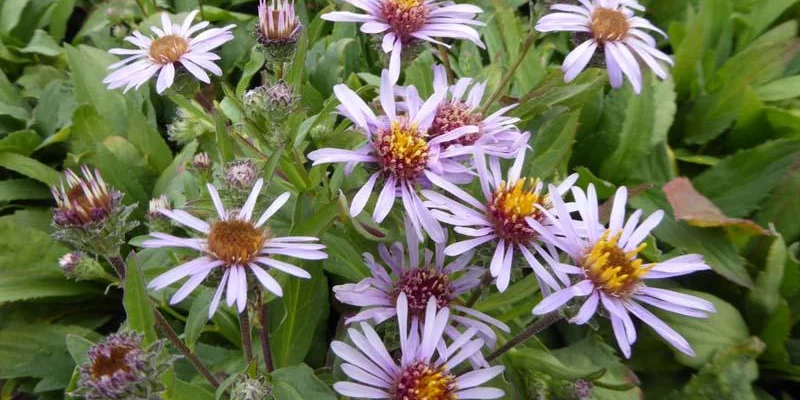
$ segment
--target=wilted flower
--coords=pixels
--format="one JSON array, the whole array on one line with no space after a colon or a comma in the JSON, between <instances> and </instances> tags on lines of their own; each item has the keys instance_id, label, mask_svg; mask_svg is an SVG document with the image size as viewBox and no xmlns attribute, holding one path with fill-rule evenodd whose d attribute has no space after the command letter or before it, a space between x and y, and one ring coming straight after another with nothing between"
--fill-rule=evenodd
<instances>
[{"instance_id":1,"label":"wilted flower","mask_svg":"<svg viewBox=\"0 0 800 400\"><path fill-rule=\"evenodd\" d=\"M286 61L293 55L296 48L297 42L303 27L301 21L295 15L294 0L290 4L288 0L273 0L270 6L267 5L267 0L260 0L258 8L258 22L255 35L258 41L264 48L273 61Z\"/></svg>"},{"instance_id":2,"label":"wilted flower","mask_svg":"<svg viewBox=\"0 0 800 400\"><path fill-rule=\"evenodd\" d=\"M477 369L457 376L453 370L466 360L479 353L484 344L482 339L473 339L476 329L469 329L447 345L442 336L449 323L449 308L437 309L435 298L428 300L424 319L421 324L416 321L412 322L409 329L409 308L405 293L397 298L397 308L401 353L399 363L395 362L374 329L366 323L361 323L362 332L352 328L348 329L348 335L356 347L335 340L331 345L333 352L345 362L340 367L354 382L336 382L333 387L340 395L359 398L403 400L416 399L441 400L468 399L495 399L504 396L503 390L480 386L503 372L504 366L497 366Z\"/></svg>"},{"instance_id":3,"label":"wilted flower","mask_svg":"<svg viewBox=\"0 0 800 400\"><path fill-rule=\"evenodd\" d=\"M195 155L193 159L191 164L193 169L199 172L204 173L210 172L212 164L208 154L204 152L202 152Z\"/></svg>"},{"instance_id":4,"label":"wilted flower","mask_svg":"<svg viewBox=\"0 0 800 400\"><path fill-rule=\"evenodd\" d=\"M383 70L380 92L380 101L384 114L378 117L360 97L345 85L337 85L333 90L341 103L339 111L354 123L367 137L368 143L359 149L349 150L327 148L314 151L308 155L315 165L329 163L346 163L348 172L358 163L372 164L377 168L351 201L350 214L355 217L364 209L379 177L383 181L373 214L374 221L382 222L392 209L396 197L401 197L404 209L420 239L424 230L436 242L444 241L444 230L423 204L417 193L417 186L440 182L466 183L472 180L465 167L441 153L441 144L478 131L477 126L464 126L432 139L428 138L434 112L446 95L446 91L439 91L423 102L412 86L406 89L405 111L398 113L394 95L394 85L387 70Z\"/></svg>"},{"instance_id":5,"label":"wilted flower","mask_svg":"<svg viewBox=\"0 0 800 400\"><path fill-rule=\"evenodd\" d=\"M433 38L450 38L467 40L483 48L479 33L469 25L484 26L482 22L474 20L477 14L481 13L482 9L476 6L467 4L455 4L451 1L425 0L343 0L366 12L366 14L359 14L341 11L324 14L321 18L330 21L362 23L361 31L370 34L383 34L382 48L385 53L391 53L389 66L390 76L393 82L398 81L401 65L401 50L419 42L428 42L446 45Z\"/></svg>"},{"instance_id":6,"label":"wilted flower","mask_svg":"<svg viewBox=\"0 0 800 400\"><path fill-rule=\"evenodd\" d=\"M231 189L240 190L242 191L251 189L258 178L260 174L260 169L252 160L246 159L240 159L229 163L225 169L224 176L224 180Z\"/></svg>"},{"instance_id":7,"label":"wilted flower","mask_svg":"<svg viewBox=\"0 0 800 400\"><path fill-rule=\"evenodd\" d=\"M707 318L707 313L715 312L713 304L701 298L665 289L648 287L644 281L651 279L664 279L710 269L704 262L702 256L695 254L684 255L659 263L645 263L638 255L646 246L645 239L663 218L664 212L659 210L640 223L641 209L635 212L625 221L627 189L621 186L615 194L608 227L600 223L600 212L594 187L590 185L587 193L576 187L572 188L576 207L582 221L574 221L570 215L572 210L565 205L560 197L552 197L554 205L552 212L544 210L553 226L545 228L538 220L528 219L532 227L572 258L573 264L550 259L552 269L577 277L577 283L545 297L532 311L536 314L544 314L556 310L574 298L587 297L571 322L584 325L596 312L600 304L606 310L619 346L625 356L630 357L637 334L629 312L651 327L672 345L685 354L693 356L695 352L684 338L660 319L638 303L645 303L667 311L698 318Z\"/></svg>"},{"instance_id":8,"label":"wilted flower","mask_svg":"<svg viewBox=\"0 0 800 400\"><path fill-rule=\"evenodd\" d=\"M508 171L507 180L503 179L498 159L490 158L491 168L487 168L485 158L479 150L475 158L484 200L480 201L462 189L446 182L436 183L455 199L428 190L422 192L427 199L426 206L432 208L434 217L447 224L455 226L455 231L472 238L449 245L444 253L451 256L456 256L489 242L496 245L489 271L496 280L498 291L505 291L510 281L512 263L515 257L515 250L523 256L538 278L543 291L561 289L560 285L553 277L537 260L533 253L538 253L546 256L555 252L547 249L548 245L540 242L541 237L525 222L529 217L541 221L546 217L543 211L551 206L551 197L559 197L568 190L577 179L577 175L570 176L554 191L544 195L542 180L520 177L525 155L525 150L519 152L513 165ZM557 274L567 283L566 274Z\"/></svg>"},{"instance_id":9,"label":"wilted flower","mask_svg":"<svg viewBox=\"0 0 800 400\"><path fill-rule=\"evenodd\" d=\"M665 33L645 19L637 16L627 7L644 10L635 0L580 0L581 6L565 4L557 4L550 7L554 10L561 11L546 15L537 22L536 29L541 32L566 31L590 34L591 38L582 43L567 56L562 66L567 83L571 81L583 71L599 47L604 53L609 77L612 87L619 88L623 83L623 74L627 77L636 93L642 92L642 73L639 61L643 62L659 77L666 80L668 73L660 62L672 65L673 61L670 57L657 49L655 39L642 29L655 31L666 37Z\"/></svg>"},{"instance_id":10,"label":"wilted flower","mask_svg":"<svg viewBox=\"0 0 800 400\"><path fill-rule=\"evenodd\" d=\"M152 27L151 30L158 36L150 38L136 31L125 40L135 45L139 49L127 49L119 48L111 49L109 53L129 56L111 65L108 69L118 69L103 80L110 90L125 86L124 92L132 88L137 89L158 73L156 88L158 93L162 93L173 84L176 74L185 70L202 82L210 83L210 79L206 71L218 76L222 74L221 70L213 61L221 58L210 51L233 39L233 35L229 31L236 25L229 25L223 28L215 28L209 29L192 38L193 34L207 27L209 23L205 21L192 25L192 21L199 11L195 10L187 16L181 25L174 24L166 13L161 14L162 28Z\"/></svg>"},{"instance_id":11,"label":"wilted flower","mask_svg":"<svg viewBox=\"0 0 800 400\"><path fill-rule=\"evenodd\" d=\"M480 111L487 82L474 83L472 78L461 78L453 86L448 86L446 71L443 66L438 65L434 67L434 78L433 85L434 91L447 91L448 95L437 108L430 130L430 137L434 138L448 133L458 128L466 126L477 126L479 131L467 134L455 140L445 143L441 146L445 148L455 144L461 149L447 149L446 154L473 155L473 146L480 146L485 154L505 158L512 158L522 149L526 147L530 134L521 132L515 125L520 118L504 116L507 112L515 108L517 104L506 106L488 116L484 116Z\"/></svg>"},{"instance_id":12,"label":"wilted flower","mask_svg":"<svg viewBox=\"0 0 800 400\"><path fill-rule=\"evenodd\" d=\"M182 238L164 233L154 232L150 234L153 238L144 241L141 247L150 248L176 247L192 249L201 252L201 256L165 272L150 282L148 288L160 290L184 278L189 278L171 299L170 303L175 304L183 300L206 279L211 272L221 268L224 272L209 308L209 319L216 313L223 291L227 291L227 305L232 306L235 302L240 313L246 309L248 293L247 274L249 270L265 288L277 296L282 296L282 289L278 283L262 266L278 270L307 280L311 276L306 270L271 257L275 255L282 255L311 260L327 259L324 245L315 243L320 239L313 237L277 237L264 224L289 200L290 192L283 193L264 211L257 221L253 223L253 212L264 182L259 178L241 209L237 212L226 210L216 188L209 183L207 186L219 219L210 223L199 219L180 209L159 211L174 221L205 235L205 238Z\"/></svg>"},{"instance_id":13,"label":"wilted flower","mask_svg":"<svg viewBox=\"0 0 800 400\"><path fill-rule=\"evenodd\" d=\"M161 372L167 369L171 361L163 362L158 362L158 356L162 346L160 342L148 350L142 349L142 336L134 333L114 333L101 342L91 347L88 353L89 363L79 366L80 378L77 389L72 395L79 395L91 400L147 400L152 395L164 389L158 379Z\"/></svg>"},{"instance_id":14,"label":"wilted flower","mask_svg":"<svg viewBox=\"0 0 800 400\"><path fill-rule=\"evenodd\" d=\"M346 324L369 320L380 323L398 314L395 306L397 299L401 293L405 294L408 302L410 316L415 319L423 320L428 299L435 299L438 310L447 307L464 314L452 317L455 322L467 328L475 328L486 343L493 347L497 338L491 325L505 332L510 332L507 325L477 310L457 305L458 298L481 284L482 268L468 267L474 252L468 251L446 265L444 250L447 242L437 243L435 253L426 249L422 255L419 251L419 242L409 226L406 230L408 245L406 250L401 243L396 243L389 249L381 243L379 250L383 263L389 267L389 272L368 253L364 253L364 260L373 275L355 284L345 284L334 287L335 296L343 303L363 307L361 312L346 320ZM444 333L454 339L458 334L455 328L448 326Z\"/></svg>"}]
</instances>

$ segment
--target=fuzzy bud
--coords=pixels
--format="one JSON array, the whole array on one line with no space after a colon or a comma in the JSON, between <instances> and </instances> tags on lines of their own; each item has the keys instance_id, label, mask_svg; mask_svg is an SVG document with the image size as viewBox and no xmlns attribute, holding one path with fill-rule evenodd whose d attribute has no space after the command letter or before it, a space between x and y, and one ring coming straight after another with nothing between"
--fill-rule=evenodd
<instances>
[{"instance_id":1,"label":"fuzzy bud","mask_svg":"<svg viewBox=\"0 0 800 400\"><path fill-rule=\"evenodd\" d=\"M212 162L210 159L208 153L202 152L195 155L192 162L192 168L196 171L200 173L207 173L211 172Z\"/></svg>"},{"instance_id":2,"label":"fuzzy bud","mask_svg":"<svg viewBox=\"0 0 800 400\"><path fill-rule=\"evenodd\" d=\"M184 109L181 108L177 110L176 115L172 123L167 128L167 133L170 140L179 144L184 145L204 135L213 133L215 128L212 123L205 119L199 117Z\"/></svg>"},{"instance_id":3,"label":"fuzzy bud","mask_svg":"<svg viewBox=\"0 0 800 400\"><path fill-rule=\"evenodd\" d=\"M283 121L291 114L299 100L299 96L295 94L294 87L281 80L276 83L258 87L247 92L244 97L245 106L249 116L255 119L263 118L274 126Z\"/></svg>"},{"instance_id":4,"label":"fuzzy bud","mask_svg":"<svg viewBox=\"0 0 800 400\"><path fill-rule=\"evenodd\" d=\"M107 280L111 281L115 279L104 270L103 266L98 261L82 252L78 251L73 251L62 256L59 260L59 264L66 277L77 281L86 280Z\"/></svg>"},{"instance_id":5,"label":"fuzzy bud","mask_svg":"<svg viewBox=\"0 0 800 400\"><path fill-rule=\"evenodd\" d=\"M265 382L264 377L252 378L245 376L236 383L231 392L230 400L263 400L268 399L271 394L271 386Z\"/></svg>"}]
</instances>

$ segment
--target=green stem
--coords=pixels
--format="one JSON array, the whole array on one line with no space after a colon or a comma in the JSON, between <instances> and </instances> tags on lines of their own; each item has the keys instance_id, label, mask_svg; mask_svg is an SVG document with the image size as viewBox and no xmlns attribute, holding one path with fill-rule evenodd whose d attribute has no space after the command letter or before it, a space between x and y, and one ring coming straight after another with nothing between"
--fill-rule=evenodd
<instances>
[{"instance_id":1,"label":"green stem","mask_svg":"<svg viewBox=\"0 0 800 400\"><path fill-rule=\"evenodd\" d=\"M203 0L198 0L199 13L202 20L206 20L204 12L204 7Z\"/></svg>"},{"instance_id":2,"label":"green stem","mask_svg":"<svg viewBox=\"0 0 800 400\"><path fill-rule=\"evenodd\" d=\"M260 339L267 372L270 373L274 370L274 366L271 351L269 333L269 314L268 303L263 301L263 294L259 289L258 298L258 302L260 306L260 318L261 322Z\"/></svg>"},{"instance_id":3,"label":"green stem","mask_svg":"<svg viewBox=\"0 0 800 400\"><path fill-rule=\"evenodd\" d=\"M242 346L246 364L248 365L252 362L253 358L252 343L252 335L248 312L246 308L243 312L239 313L240 325L241 332Z\"/></svg>"},{"instance_id":4,"label":"green stem","mask_svg":"<svg viewBox=\"0 0 800 400\"><path fill-rule=\"evenodd\" d=\"M455 78L452 68L448 51L442 44L438 44L438 51L441 58L446 69L448 82L450 85L454 84Z\"/></svg>"},{"instance_id":5,"label":"green stem","mask_svg":"<svg viewBox=\"0 0 800 400\"><path fill-rule=\"evenodd\" d=\"M492 94L488 101L484 104L480 111L481 113L485 114L492 105L502 96L511 80L515 76L516 71L524 60L528 52L534 43L535 42L536 32L535 30L531 30L523 43L516 60L515 61L505 75L500 83Z\"/></svg>"},{"instance_id":6,"label":"green stem","mask_svg":"<svg viewBox=\"0 0 800 400\"><path fill-rule=\"evenodd\" d=\"M533 323L527 328L502 346L491 353L486 357L486 361L489 362L495 359L514 347L524 342L533 336L541 332L561 319L563 318L558 311L556 311L545 315Z\"/></svg>"}]
</instances>

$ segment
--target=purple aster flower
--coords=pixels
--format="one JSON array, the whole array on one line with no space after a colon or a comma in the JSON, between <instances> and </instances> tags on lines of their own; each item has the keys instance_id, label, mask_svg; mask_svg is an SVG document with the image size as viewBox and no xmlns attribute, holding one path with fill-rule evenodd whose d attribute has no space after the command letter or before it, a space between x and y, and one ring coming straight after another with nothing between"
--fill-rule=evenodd
<instances>
[{"instance_id":1,"label":"purple aster flower","mask_svg":"<svg viewBox=\"0 0 800 400\"><path fill-rule=\"evenodd\" d=\"M106 185L98 170L92 171L85 165L80 167L82 177L69 169L65 171L64 178L59 187L54 186L50 189L56 202L56 207L54 211L54 221L56 225L63 227L78 227L105 221L121 203L122 194Z\"/></svg>"},{"instance_id":2,"label":"purple aster flower","mask_svg":"<svg viewBox=\"0 0 800 400\"><path fill-rule=\"evenodd\" d=\"M552 5L551 9L559 11L544 16L537 22L536 29L541 32L552 32L565 31L587 34L592 36L576 48L566 58L562 66L565 76L565 81L570 82L585 69L599 47L603 50L611 86L618 89L623 83L623 74L632 83L635 93L640 93L642 86L642 75L640 60L660 78L667 79L668 73L661 62L673 65L673 59L656 48L656 40L644 30L654 31L666 37L665 33L645 19L637 16L628 7L640 10L645 10L634 0L579 0L582 6L563 4Z\"/></svg>"},{"instance_id":3,"label":"purple aster flower","mask_svg":"<svg viewBox=\"0 0 800 400\"><path fill-rule=\"evenodd\" d=\"M547 195L542 192L544 183L540 180L520 177L525 155L525 150L519 152L512 167L508 171L507 179L503 179L499 159L492 157L487 169L485 157L479 152L475 158L484 200L479 200L457 186L444 181L433 182L457 200L429 190L421 192L428 199L424 204L432 209L434 217L447 224L455 226L455 231L471 238L451 244L444 250L447 255L456 256L489 242L496 246L490 265L490 273L496 280L498 291L505 291L510 281L512 265L516 252L521 253L536 275L543 291L561 289L560 285L535 257L534 253L549 257L556 257L554 248L527 224L526 219L544 220L544 211L551 206L551 199L563 195L578 178L573 174ZM557 273L564 283L568 283L566 275Z\"/></svg>"},{"instance_id":4,"label":"purple aster flower","mask_svg":"<svg viewBox=\"0 0 800 400\"><path fill-rule=\"evenodd\" d=\"M176 73L185 70L202 82L209 83L210 79L206 71L218 76L222 74L222 70L212 62L221 58L210 51L233 39L233 35L229 31L236 25L229 25L223 28L214 28L206 30L194 37L191 36L208 26L210 22L204 21L192 26L192 21L199 11L195 10L187 16L181 25L174 24L166 13L161 14L162 28L152 27L151 30L157 35L154 39L135 31L125 40L135 45L139 49L127 49L119 48L111 49L109 53L128 56L122 60L111 65L108 69L117 69L103 80L110 90L123 87L126 92L132 88L137 89L158 73L156 88L158 93L162 93L173 84Z\"/></svg>"},{"instance_id":5,"label":"purple aster flower","mask_svg":"<svg viewBox=\"0 0 800 400\"><path fill-rule=\"evenodd\" d=\"M663 218L663 211L657 211L641 222L642 210L637 210L625 221L627 189L621 186L616 192L608 226L600 223L600 212L594 185L589 185L587 193L576 187L571 188L581 221L573 220L567 207L559 197L553 197L554 209L545 212L553 226L545 228L538 220L528 219L532 227L569 255L574 262L566 263L550 260L553 268L576 277L576 283L544 298L532 311L536 314L544 314L556 310L574 298L586 298L571 322L583 325L595 314L600 306L607 311L617 342L624 355L629 358L637 335L630 313L641 320L681 352L693 357L694 351L684 338L639 303L643 303L667 311L698 318L707 318L707 313L715 312L713 304L701 298L664 289L648 287L645 280L668 278L710 269L704 262L702 256L695 254L680 256L663 262L645 264L638 254L646 247L645 239Z\"/></svg>"},{"instance_id":6,"label":"purple aster flower","mask_svg":"<svg viewBox=\"0 0 800 400\"><path fill-rule=\"evenodd\" d=\"M454 305L454 300L480 285L483 268L468 267L475 251L468 251L449 263L445 262L444 248L447 240L436 244L435 252L426 249L420 255L419 247L420 243L410 229L406 229L407 249L400 243L395 243L390 249L381 243L379 253L383 262L389 269L378 263L370 253L364 253L364 260L373 275L355 284L345 284L334 287L337 299L346 304L362 307L362 311L345 321L349 323L371 320L377 324L397 315L396 302L401 293L407 297L410 317L423 320L428 300L434 298L438 309L449 307L463 315L452 316L453 321L466 328L475 328L480 336L490 347L494 347L497 338L491 326L510 333L507 325L485 314L470 308ZM453 338L458 336L458 331L449 326L444 332Z\"/></svg>"},{"instance_id":7,"label":"purple aster flower","mask_svg":"<svg viewBox=\"0 0 800 400\"><path fill-rule=\"evenodd\" d=\"M219 219L210 223L199 219L180 209L170 210L163 209L159 211L171 219L204 235L204 238L182 238L164 233L154 232L150 234L153 238L143 242L141 247L150 248L175 247L192 249L201 252L201 256L174 268L153 279L148 285L149 289L160 290L184 278L189 278L171 299L170 303L175 304L183 300L206 279L211 272L221 268L224 272L209 309L209 319L216 313L223 291L227 293L227 305L232 306L235 302L240 313L246 309L248 292L247 271L251 272L266 289L277 296L282 296L282 290L279 284L264 268L275 269L294 276L307 279L311 277L308 272L294 265L275 259L276 254L309 260L318 260L327 258L324 245L316 243L319 239L315 237L277 236L264 224L290 199L290 193L286 192L276 198L257 220L253 219L255 205L263 185L263 180L259 178L241 209L237 212L226 210L215 187L210 184L207 185Z\"/></svg>"},{"instance_id":8,"label":"purple aster flower","mask_svg":"<svg viewBox=\"0 0 800 400\"><path fill-rule=\"evenodd\" d=\"M484 49L479 33L471 26L484 26L482 22L474 20L477 14L482 13L482 9L476 6L467 4L456 4L450 1L426 0L344 0L366 13L360 14L349 12L333 12L325 14L321 18L331 21L362 23L361 31L370 34L383 34L382 48L385 53L391 53L389 68L393 83L399 79L401 64L401 51L411 45L424 41L449 46L433 38L448 38L469 40Z\"/></svg>"},{"instance_id":9,"label":"purple aster flower","mask_svg":"<svg viewBox=\"0 0 800 400\"><path fill-rule=\"evenodd\" d=\"M382 184L373 215L373 220L380 223L387 217L393 206L396 197L401 197L404 209L418 238L423 239L423 230L436 242L444 241L444 230L422 203L417 193L417 185L430 186L431 182L448 182L465 183L472 180L472 176L464 165L441 154L441 144L478 131L477 126L464 126L429 140L429 132L436 109L446 95L446 91L439 91L423 102L413 87L406 88L405 111L398 112L394 91L394 83L384 69L380 90L380 101L384 114L377 116L357 94L344 85L338 85L333 89L341 104L338 110L354 123L366 136L367 144L355 150L348 150L327 148L314 151L308 155L315 165L329 163L346 163L348 173L360 162L376 167L367 181L351 201L350 214L355 217L364 209L379 179Z\"/></svg>"},{"instance_id":10,"label":"purple aster flower","mask_svg":"<svg viewBox=\"0 0 800 400\"><path fill-rule=\"evenodd\" d=\"M373 328L365 323L361 323L362 332L352 328L348 329L348 334L355 347L336 340L330 345L335 354L344 361L342 369L354 382L336 382L333 387L340 395L359 398L405 400L412 399L444 400L461 399L496 399L505 395L501 389L480 386L503 372L504 366L481 368L459 375L454 374L453 370L466 360L479 353L484 344L482 339L474 339L475 329L469 329L447 345L442 335L449 323L449 308L437 309L437 301L433 297L428 301L423 322L413 319L409 327L409 303L404 293L397 298L397 308L401 353L399 360L395 361Z\"/></svg>"}]
</instances>

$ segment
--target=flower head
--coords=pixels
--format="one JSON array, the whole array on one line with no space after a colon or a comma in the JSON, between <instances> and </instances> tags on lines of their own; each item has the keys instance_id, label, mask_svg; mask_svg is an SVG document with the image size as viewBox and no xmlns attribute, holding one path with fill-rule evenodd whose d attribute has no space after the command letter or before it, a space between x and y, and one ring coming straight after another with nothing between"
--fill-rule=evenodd
<instances>
[{"instance_id":1,"label":"flower head","mask_svg":"<svg viewBox=\"0 0 800 400\"><path fill-rule=\"evenodd\" d=\"M379 253L383 262L389 269L377 262L371 254L365 252L364 260L373 275L355 284L346 284L333 287L337 299L346 304L362 307L362 311L345 321L349 323L371 320L375 323L380 323L398 314L394 305L401 294L407 298L409 316L423 321L428 301L434 298L437 309L450 308L464 315L452 316L453 320L464 327L477 329L480 335L491 347L497 341L492 326L509 333L507 325L483 313L469 308L456 305L458 298L481 284L482 268L467 267L475 252L469 251L449 263L445 262L444 248L447 242L437 243L435 253L427 249L420 255L419 247L420 243L410 229L406 229L408 245L404 250L402 243L395 243L390 249L383 245L379 246ZM456 336L457 331L449 326L445 333L452 337Z\"/></svg>"},{"instance_id":2,"label":"flower head","mask_svg":"<svg viewBox=\"0 0 800 400\"><path fill-rule=\"evenodd\" d=\"M505 158L512 158L527 145L530 134L521 132L515 125L520 119L506 116L507 112L515 108L517 104L506 106L490 115L486 116L480 111L487 82L476 83L470 78L459 79L454 85L448 87L446 72L443 66L439 65L434 67L434 77L433 86L435 91L445 91L449 94L437 107L430 130L430 137L437 137L448 133L458 128L469 126L477 126L478 130L448 142L443 143L442 147L446 148L452 145L456 145L462 148L447 150L448 154L470 155L474 153L473 146L480 146L485 154Z\"/></svg>"},{"instance_id":3,"label":"flower head","mask_svg":"<svg viewBox=\"0 0 800 400\"><path fill-rule=\"evenodd\" d=\"M479 368L459 376L453 370L464 361L479 353L484 343L482 339L474 339L475 329L469 329L447 344L442 336L449 322L449 308L443 308L437 311L436 299L432 298L428 301L423 320L413 319L409 327L409 303L404 293L397 298L397 311L399 327L401 354L398 361L394 360L373 328L362 321L360 332L353 328L348 329L349 336L356 348L336 340L331 345L333 352L343 360L342 369L354 382L336 382L333 388L342 395L357 398L412 400L496 399L503 396L504 392L499 389L479 386L503 372L504 366Z\"/></svg>"},{"instance_id":4,"label":"flower head","mask_svg":"<svg viewBox=\"0 0 800 400\"><path fill-rule=\"evenodd\" d=\"M272 0L271 5L267 6L267 0L260 0L258 8L258 23L255 36L259 42L273 59L281 61L286 61L293 54L299 37L303 27L300 19L296 17L294 1L290 3L289 0Z\"/></svg>"},{"instance_id":5,"label":"flower head","mask_svg":"<svg viewBox=\"0 0 800 400\"><path fill-rule=\"evenodd\" d=\"M82 176L69 169L65 171L64 179L59 187L54 186L51 190L56 202L56 207L54 211L54 222L60 226L84 226L104 222L121 202L121 193L106 185L98 170L92 171L85 165L80 168Z\"/></svg>"},{"instance_id":6,"label":"flower head","mask_svg":"<svg viewBox=\"0 0 800 400\"><path fill-rule=\"evenodd\" d=\"M558 11L544 16L537 22L536 29L541 32L567 31L587 34L591 37L573 50L565 59L562 68L567 82L572 81L588 64L599 47L603 50L611 86L618 89L623 83L623 74L630 81L635 92L640 93L642 86L642 75L640 60L662 79L666 79L668 74L661 62L672 65L673 61L670 57L657 49L655 39L644 30L655 31L666 37L665 33L645 19L634 15L630 8L644 10L635 0L580 0L581 6L562 4L552 5L551 9Z\"/></svg>"},{"instance_id":7,"label":"flower head","mask_svg":"<svg viewBox=\"0 0 800 400\"><path fill-rule=\"evenodd\" d=\"M385 53L391 53L389 68L393 83L399 79L402 50L419 42L437 43L450 47L433 38L448 38L468 40L483 48L479 33L471 26L480 26L484 24L474 20L475 16L483 11L477 6L465 4L455 4L450 1L428 0L344 0L364 11L365 15L348 12L333 12L322 15L323 20L362 23L361 31L365 33L383 35L382 48Z\"/></svg>"},{"instance_id":8,"label":"flower head","mask_svg":"<svg viewBox=\"0 0 800 400\"><path fill-rule=\"evenodd\" d=\"M684 338L639 303L643 303L668 311L692 317L704 318L715 309L711 303L700 298L665 289L647 287L646 280L669 278L709 269L700 255L692 254L678 257L659 263L647 263L638 255L646 247L645 238L658 225L664 214L660 209L640 223L642 212L638 210L625 220L627 189L623 186L616 192L608 226L603 225L599 219L600 212L594 187L590 185L586 194L579 188L572 189L580 221L573 220L568 209L559 198L554 198L554 208L547 213L552 226L545 229L539 221L528 219L531 226L571 257L573 263L564 263L550 258L552 268L575 277L575 283L544 298L532 311L538 315L554 311L574 298L586 298L576 316L570 321L579 324L587 323L601 305L607 311L619 346L625 356L630 357L632 344L636 341L636 333L630 314L635 316L651 327L672 345L685 354L694 355L692 348Z\"/></svg>"},{"instance_id":9,"label":"flower head","mask_svg":"<svg viewBox=\"0 0 800 400\"><path fill-rule=\"evenodd\" d=\"M191 36L207 27L209 23L204 21L194 25L191 24L198 11L194 10L187 16L181 25L174 24L166 13L161 14L162 27L150 28L157 36L148 37L137 31L125 39L139 48L130 49L114 48L109 53L128 56L124 59L111 65L109 69L117 69L102 80L111 89L125 87L125 92L132 88L137 89L158 73L156 88L158 93L162 93L173 84L176 74L185 70L202 82L209 83L210 79L206 71L218 76L222 74L221 69L212 61L220 59L212 50L233 39L233 35L229 31L236 25L229 25L223 28L214 28L206 30L194 37Z\"/></svg>"},{"instance_id":10,"label":"flower head","mask_svg":"<svg viewBox=\"0 0 800 400\"><path fill-rule=\"evenodd\" d=\"M544 194L542 180L520 177L525 155L525 150L519 152L505 179L503 178L497 158L491 157L489 169L486 165L486 159L479 150L475 158L482 189L484 200L479 200L457 186L443 182L436 183L458 201L429 190L421 192L428 200L424 204L433 210L433 216L442 222L455 226L455 231L473 238L452 244L445 249L446 255L457 256L489 241L497 245L490 265L490 274L496 278L497 290L504 291L509 285L515 252L521 253L536 274L543 291L561 289L560 285L535 257L534 253L550 255L555 251L549 243L540 241L544 238L528 226L527 219L543 220L545 215L542 211L551 207L551 197L559 197L568 190L577 179L577 175L570 176L554 191ZM565 274L556 274L563 282L567 282Z\"/></svg>"},{"instance_id":11,"label":"flower head","mask_svg":"<svg viewBox=\"0 0 800 400\"><path fill-rule=\"evenodd\" d=\"M89 362L79 367L80 372L79 389L74 393L83 396L90 400L99 400L106 399L121 400L146 398L162 389L158 379L159 372L167 367L168 363L159 363L157 360L160 344L149 350L142 349L142 336L134 333L116 333L110 335L103 341L91 347L88 353Z\"/></svg>"},{"instance_id":12,"label":"flower head","mask_svg":"<svg viewBox=\"0 0 800 400\"><path fill-rule=\"evenodd\" d=\"M383 221L391 210L396 197L401 197L404 208L414 230L422 240L422 229L436 242L444 240L444 231L419 198L417 191L417 185L429 186L439 181L463 183L471 181L472 177L461 164L441 153L441 144L477 131L477 126L463 126L434 138L428 137L436 107L446 95L446 91L439 91L423 102L411 86L406 91L405 110L399 112L394 98L394 85L387 72L383 71L380 92L380 101L384 114L377 116L361 98L344 85L335 86L334 91L341 104L339 111L349 119L365 134L368 141L364 146L356 150L324 149L313 151L308 156L316 165L327 163L346 163L348 172L357 164L366 163L373 167L371 176L354 197L350 209L351 215L356 216L363 210L379 178L383 183L372 218L377 222Z\"/></svg>"},{"instance_id":13,"label":"flower head","mask_svg":"<svg viewBox=\"0 0 800 400\"><path fill-rule=\"evenodd\" d=\"M167 217L205 236L201 238L182 238L164 233L154 232L150 234L153 238L143 242L142 247L149 248L176 247L192 249L200 252L201 256L163 273L148 284L150 289L160 290L184 278L189 278L170 300L172 305L184 299L205 280L212 271L220 269L224 272L209 309L209 318L215 313L224 290L228 306L236 304L239 312L245 311L247 303L248 289L247 276L248 270L269 291L278 296L282 296L282 290L279 284L264 268L275 269L297 277L308 279L312 276L303 269L275 258L279 255L311 260L325 259L324 245L315 243L319 240L314 237L278 237L264 225L289 199L290 192L282 193L254 223L253 213L260 192L263 186L263 179L258 179L246 201L238 212L226 210L215 187L209 184L207 186L218 216L216 221L206 222L182 210L159 210Z\"/></svg>"},{"instance_id":14,"label":"flower head","mask_svg":"<svg viewBox=\"0 0 800 400\"><path fill-rule=\"evenodd\" d=\"M206 152L197 153L193 158L191 165L194 170L205 173L211 171L212 162L209 156Z\"/></svg>"}]
</instances>

